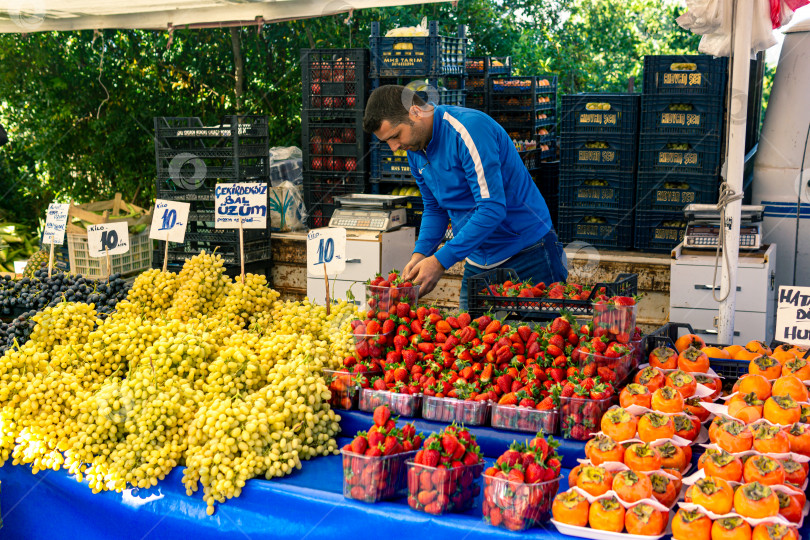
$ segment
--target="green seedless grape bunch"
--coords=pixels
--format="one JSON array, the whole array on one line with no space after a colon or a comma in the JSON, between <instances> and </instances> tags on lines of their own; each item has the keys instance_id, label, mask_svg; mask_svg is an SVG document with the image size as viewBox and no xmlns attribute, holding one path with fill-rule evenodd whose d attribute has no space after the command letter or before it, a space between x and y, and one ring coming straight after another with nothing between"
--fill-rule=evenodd
<instances>
[{"instance_id":1,"label":"green seedless grape bunch","mask_svg":"<svg viewBox=\"0 0 810 540\"><path fill-rule=\"evenodd\" d=\"M112 313L101 319L92 303L62 302L36 314L29 341L9 349L0 359L0 464L11 458L14 464L31 464L33 472L64 469L87 483L94 492L154 486L176 466L185 466L183 481L189 495L201 487L211 515L217 504L238 496L249 479L262 476L268 479L287 475L313 457L337 453L338 416L328 406L330 395L322 369L337 368L351 349L350 321L358 316L355 306L344 302L333 305L329 315L325 307L303 302L282 301L263 276L249 274L237 283L226 276L221 257L204 252L188 260L179 274L152 269L140 275Z\"/></svg>"}]
</instances>

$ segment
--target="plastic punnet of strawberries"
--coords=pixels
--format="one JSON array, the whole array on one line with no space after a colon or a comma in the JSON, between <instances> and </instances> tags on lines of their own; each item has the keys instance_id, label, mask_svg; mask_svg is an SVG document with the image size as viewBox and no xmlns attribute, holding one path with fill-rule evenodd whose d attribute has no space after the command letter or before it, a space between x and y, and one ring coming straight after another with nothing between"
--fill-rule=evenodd
<instances>
[{"instance_id":1,"label":"plastic punnet of strawberries","mask_svg":"<svg viewBox=\"0 0 810 540\"><path fill-rule=\"evenodd\" d=\"M352 441L342 448L344 480L343 487L344 497L366 502L373 502L398 496L404 492L405 482L406 461L413 458L422 443L422 433L417 433L413 424L406 424L399 429L396 417L392 418L390 411L385 405L376 408L373 415L374 425L366 432L358 432Z\"/></svg>"},{"instance_id":2,"label":"plastic punnet of strawberries","mask_svg":"<svg viewBox=\"0 0 810 540\"><path fill-rule=\"evenodd\" d=\"M416 453L413 461L407 463L408 503L412 509L433 514L442 514L448 512L462 512L472 507L475 499L480 493L480 476L484 466L479 446L467 428L452 424L439 433L432 434L424 440L422 449Z\"/></svg>"},{"instance_id":3,"label":"plastic punnet of strawberries","mask_svg":"<svg viewBox=\"0 0 810 540\"><path fill-rule=\"evenodd\" d=\"M495 464L484 471L484 498L482 506L484 520L493 525L517 531L527 529L550 518L552 502L559 488L561 460L556 450L560 444L551 437L546 439L539 432L536 437L526 443L514 443L497 460Z\"/></svg>"},{"instance_id":4,"label":"plastic punnet of strawberries","mask_svg":"<svg viewBox=\"0 0 810 540\"><path fill-rule=\"evenodd\" d=\"M366 283L366 305L372 315L388 313L388 316L395 314L401 317L417 305L419 289L419 285L403 280L398 271L393 270L385 276L378 274L371 280Z\"/></svg>"},{"instance_id":5,"label":"plastic punnet of strawberries","mask_svg":"<svg viewBox=\"0 0 810 540\"><path fill-rule=\"evenodd\" d=\"M635 330L638 308L637 297L619 296L614 296L610 298L599 300L593 304L594 337L605 337L609 340L625 344L630 344Z\"/></svg>"},{"instance_id":6,"label":"plastic punnet of strawberries","mask_svg":"<svg viewBox=\"0 0 810 540\"><path fill-rule=\"evenodd\" d=\"M579 440L587 440L594 434L600 431L602 415L610 408L615 398L615 390L610 382L602 382L598 377L585 377L580 380L572 379L560 385L560 416L561 432L564 438Z\"/></svg>"}]
</instances>

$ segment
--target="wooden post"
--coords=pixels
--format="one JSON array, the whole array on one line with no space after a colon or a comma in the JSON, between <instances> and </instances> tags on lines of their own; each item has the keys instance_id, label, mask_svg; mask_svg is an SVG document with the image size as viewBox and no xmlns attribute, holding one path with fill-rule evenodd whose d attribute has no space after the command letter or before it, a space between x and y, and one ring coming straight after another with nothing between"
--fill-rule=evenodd
<instances>
[{"instance_id":1,"label":"wooden post","mask_svg":"<svg viewBox=\"0 0 810 540\"><path fill-rule=\"evenodd\" d=\"M52 274L53 263L54 259L54 247L53 238L51 235L50 250L48 268L48 278L50 278Z\"/></svg>"},{"instance_id":2,"label":"wooden post","mask_svg":"<svg viewBox=\"0 0 810 540\"><path fill-rule=\"evenodd\" d=\"M111 274L111 261L108 248L105 248L106 270L106 278L108 281Z\"/></svg>"},{"instance_id":3,"label":"wooden post","mask_svg":"<svg viewBox=\"0 0 810 540\"><path fill-rule=\"evenodd\" d=\"M169 232L167 232L164 251L164 259L162 272L167 272L168 253L169 241Z\"/></svg>"},{"instance_id":4,"label":"wooden post","mask_svg":"<svg viewBox=\"0 0 810 540\"><path fill-rule=\"evenodd\" d=\"M329 287L329 282L328 278L326 262L324 262L324 272L326 292L326 305L327 315L331 315L331 305Z\"/></svg>"},{"instance_id":5,"label":"wooden post","mask_svg":"<svg viewBox=\"0 0 810 540\"><path fill-rule=\"evenodd\" d=\"M239 242L240 252L241 274L241 281L244 286L245 280L245 269L244 271L245 263L244 249L243 232L242 219L240 216L239 223Z\"/></svg>"}]
</instances>

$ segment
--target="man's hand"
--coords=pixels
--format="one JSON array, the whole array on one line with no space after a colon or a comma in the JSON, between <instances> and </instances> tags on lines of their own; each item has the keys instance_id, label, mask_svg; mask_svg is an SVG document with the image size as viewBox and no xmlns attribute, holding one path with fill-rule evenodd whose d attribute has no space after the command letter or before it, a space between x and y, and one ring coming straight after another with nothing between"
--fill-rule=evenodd
<instances>
[{"instance_id":1,"label":"man's hand","mask_svg":"<svg viewBox=\"0 0 810 540\"><path fill-rule=\"evenodd\" d=\"M420 285L419 296L428 295L435 287L445 270L445 269L434 256L430 256L416 263L410 271L414 277L408 280Z\"/></svg>"},{"instance_id":2,"label":"man's hand","mask_svg":"<svg viewBox=\"0 0 810 540\"><path fill-rule=\"evenodd\" d=\"M404 268L402 272L402 279L405 281L412 281L416 276L416 272L413 270L417 263L418 263L426 258L426 256L420 253L413 253L411 258Z\"/></svg>"}]
</instances>

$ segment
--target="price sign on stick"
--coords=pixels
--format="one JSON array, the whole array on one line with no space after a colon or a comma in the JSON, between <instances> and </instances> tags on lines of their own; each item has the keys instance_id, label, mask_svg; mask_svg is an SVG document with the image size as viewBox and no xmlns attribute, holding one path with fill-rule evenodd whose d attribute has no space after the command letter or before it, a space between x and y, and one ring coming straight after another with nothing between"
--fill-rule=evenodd
<instances>
[{"instance_id":1,"label":"price sign on stick","mask_svg":"<svg viewBox=\"0 0 810 540\"><path fill-rule=\"evenodd\" d=\"M161 200L155 200L155 208L153 214L149 237L151 239L179 243L183 244L187 226L190 207L190 203Z\"/></svg>"},{"instance_id":2,"label":"price sign on stick","mask_svg":"<svg viewBox=\"0 0 810 540\"><path fill-rule=\"evenodd\" d=\"M238 228L251 229L267 229L267 216L268 196L267 185L262 183L224 183L216 185L215 194L215 202L216 214L215 229L234 229Z\"/></svg>"},{"instance_id":3,"label":"price sign on stick","mask_svg":"<svg viewBox=\"0 0 810 540\"><path fill-rule=\"evenodd\" d=\"M775 340L805 347L810 346L810 287L780 286L778 292L778 298Z\"/></svg>"},{"instance_id":4,"label":"price sign on stick","mask_svg":"<svg viewBox=\"0 0 810 540\"><path fill-rule=\"evenodd\" d=\"M326 273L330 275L342 273L345 269L346 263L346 229L330 227L310 230L307 237L307 257L308 275L321 275L324 271L325 264Z\"/></svg>"},{"instance_id":5,"label":"price sign on stick","mask_svg":"<svg viewBox=\"0 0 810 540\"><path fill-rule=\"evenodd\" d=\"M130 244L128 226L127 222L124 221L120 222L91 225L87 229L88 235L89 255L95 258L121 254L129 252Z\"/></svg>"},{"instance_id":6,"label":"price sign on stick","mask_svg":"<svg viewBox=\"0 0 810 540\"><path fill-rule=\"evenodd\" d=\"M43 237L43 244L53 244L60 245L64 243L66 226L70 204L51 203L48 207L46 218L46 222Z\"/></svg>"}]
</instances>

